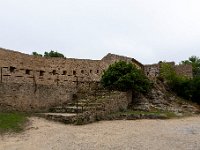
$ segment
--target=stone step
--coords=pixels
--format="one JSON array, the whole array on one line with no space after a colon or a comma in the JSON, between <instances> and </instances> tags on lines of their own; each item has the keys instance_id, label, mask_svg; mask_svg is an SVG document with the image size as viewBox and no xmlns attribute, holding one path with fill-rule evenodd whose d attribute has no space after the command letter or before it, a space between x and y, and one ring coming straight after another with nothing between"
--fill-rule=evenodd
<instances>
[{"instance_id":1,"label":"stone step","mask_svg":"<svg viewBox=\"0 0 200 150\"><path fill-rule=\"evenodd\" d=\"M84 91L78 91L78 93L83 94L87 93L88 94L92 94L96 92L97 93L107 93L111 92L105 89L98 89L96 90L92 89L94 90Z\"/></svg>"},{"instance_id":2,"label":"stone step","mask_svg":"<svg viewBox=\"0 0 200 150\"><path fill-rule=\"evenodd\" d=\"M82 113L83 111L82 107L71 106L67 106L63 107L64 106L60 106L58 107L54 107L50 109L50 112L59 113Z\"/></svg>"},{"instance_id":3,"label":"stone step","mask_svg":"<svg viewBox=\"0 0 200 150\"><path fill-rule=\"evenodd\" d=\"M84 104L86 105L80 104L79 103L78 107L75 105L62 106L54 107L50 109L50 112L59 113L83 113L84 111L95 110L104 110L105 108L103 104L99 103L90 103L88 104Z\"/></svg>"},{"instance_id":4,"label":"stone step","mask_svg":"<svg viewBox=\"0 0 200 150\"><path fill-rule=\"evenodd\" d=\"M95 97L102 96L109 96L109 92L105 92L101 93L102 92L95 92L97 93L93 93L89 95L86 96L89 97L94 97L97 96Z\"/></svg>"},{"instance_id":5,"label":"stone step","mask_svg":"<svg viewBox=\"0 0 200 150\"><path fill-rule=\"evenodd\" d=\"M91 106L102 106L103 104L104 103L91 102L85 101L81 101L77 103L68 103L67 106L75 106L78 107L76 106L80 107Z\"/></svg>"},{"instance_id":6,"label":"stone step","mask_svg":"<svg viewBox=\"0 0 200 150\"><path fill-rule=\"evenodd\" d=\"M78 100L78 103L87 103L85 104L91 103L95 103L97 101L94 99L81 99L83 100Z\"/></svg>"},{"instance_id":7,"label":"stone step","mask_svg":"<svg viewBox=\"0 0 200 150\"><path fill-rule=\"evenodd\" d=\"M109 96L109 94L110 92L106 90L101 90L103 91L95 91L89 92L82 94L84 93L78 93L78 97L82 97L85 96L87 98L99 97L100 95L100 97L103 96Z\"/></svg>"},{"instance_id":8,"label":"stone step","mask_svg":"<svg viewBox=\"0 0 200 150\"><path fill-rule=\"evenodd\" d=\"M75 114L69 113L71 114L67 113L40 113L35 115L38 115L36 116L42 117L46 119L55 121L62 122L66 124L70 124L73 123L74 119L77 115Z\"/></svg>"}]
</instances>

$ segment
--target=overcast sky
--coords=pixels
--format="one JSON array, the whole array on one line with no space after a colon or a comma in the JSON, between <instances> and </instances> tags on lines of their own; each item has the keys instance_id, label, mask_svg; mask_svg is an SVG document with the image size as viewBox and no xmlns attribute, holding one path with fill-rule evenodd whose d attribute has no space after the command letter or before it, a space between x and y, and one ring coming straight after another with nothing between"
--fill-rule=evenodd
<instances>
[{"instance_id":1,"label":"overcast sky","mask_svg":"<svg viewBox=\"0 0 200 150\"><path fill-rule=\"evenodd\" d=\"M161 60L169 61L173 60L178 63L192 55L200 56L200 0L0 0L0 47L19 51L30 54L34 51L42 53L46 51L54 50L65 54L66 57L84 58L95 59L100 59L109 52L112 53L133 57L141 62L145 64L150 63L155 63Z\"/></svg>"}]
</instances>

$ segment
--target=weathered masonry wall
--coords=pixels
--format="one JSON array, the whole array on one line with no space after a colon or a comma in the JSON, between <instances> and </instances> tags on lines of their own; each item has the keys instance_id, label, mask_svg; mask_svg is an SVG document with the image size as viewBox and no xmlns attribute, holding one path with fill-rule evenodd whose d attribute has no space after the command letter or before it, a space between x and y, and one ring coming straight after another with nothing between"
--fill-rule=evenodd
<instances>
[{"instance_id":1,"label":"weathered masonry wall","mask_svg":"<svg viewBox=\"0 0 200 150\"><path fill-rule=\"evenodd\" d=\"M192 78L193 77L192 66L190 65L177 65L176 64L175 69L177 73L177 74L181 75L185 75L187 77Z\"/></svg>"},{"instance_id":2,"label":"weathered masonry wall","mask_svg":"<svg viewBox=\"0 0 200 150\"><path fill-rule=\"evenodd\" d=\"M155 78L159 76L160 70L160 65L158 64L153 64L151 65L145 65L144 67L144 71L147 77L151 78Z\"/></svg>"},{"instance_id":3,"label":"weathered masonry wall","mask_svg":"<svg viewBox=\"0 0 200 150\"><path fill-rule=\"evenodd\" d=\"M101 73L102 73L102 69L98 66L100 66L100 61L96 60L92 60L70 59L47 58L35 57L23 54L16 52L1 50L0 51L1 82L27 83L33 83L49 85L50 84L62 84L67 85L72 82L81 81L98 81Z\"/></svg>"},{"instance_id":4,"label":"weathered masonry wall","mask_svg":"<svg viewBox=\"0 0 200 150\"><path fill-rule=\"evenodd\" d=\"M68 89L67 88L63 86L59 86L59 87L54 85L52 86L42 85L38 85L35 87L34 85L25 83L11 83L7 84L5 83L1 83L0 86L0 97L1 95L0 102L0 111L27 111L29 112L34 111L43 112L47 111L49 107L50 107L69 102L72 100L73 94L75 91Z\"/></svg>"},{"instance_id":5,"label":"weathered masonry wall","mask_svg":"<svg viewBox=\"0 0 200 150\"><path fill-rule=\"evenodd\" d=\"M0 74L1 76L0 81L5 83L28 83L48 85L54 84L59 85L64 85L68 86L72 84L76 84L77 81L82 82L99 81L103 72L103 70L107 69L109 65L117 61L122 60L126 61L131 62L140 68L144 67L138 62L133 61L131 58L127 57L110 54L106 56L101 60L74 59L70 58L65 59L63 58L50 58L36 57L24 54L18 52L3 50L5 49L0 49Z\"/></svg>"},{"instance_id":6,"label":"weathered masonry wall","mask_svg":"<svg viewBox=\"0 0 200 150\"><path fill-rule=\"evenodd\" d=\"M89 91L92 87L92 82L98 82L100 79L103 71L112 63L118 60L131 60L130 58L121 56L116 57L116 55L110 54L107 57L107 61L101 60L94 60L80 59L66 58L68 59L60 58L49 58L37 57L28 55L13 51L2 49L0 49L0 111L4 109L12 110L31 111L44 111L53 106L58 105L63 103L67 103L72 101L73 94L76 94L78 87Z\"/></svg>"},{"instance_id":7,"label":"weathered masonry wall","mask_svg":"<svg viewBox=\"0 0 200 150\"><path fill-rule=\"evenodd\" d=\"M133 58L122 56L117 55L113 54L109 54L111 53L108 54L104 57L101 59L101 68L104 68L105 69L109 67L109 65L114 63L120 60L123 61L125 61L133 64L139 69L144 69L144 68L143 64L142 64Z\"/></svg>"},{"instance_id":8,"label":"weathered masonry wall","mask_svg":"<svg viewBox=\"0 0 200 150\"><path fill-rule=\"evenodd\" d=\"M174 68L177 74L187 76L185 77L193 78L192 66L190 65L175 65L175 63L173 62L167 62L167 63L172 65ZM160 72L161 63L157 63L159 64L145 65L144 67L144 71L147 76L151 79L153 79L159 76Z\"/></svg>"},{"instance_id":9,"label":"weathered masonry wall","mask_svg":"<svg viewBox=\"0 0 200 150\"><path fill-rule=\"evenodd\" d=\"M115 62L120 60L132 63L138 68L143 70L149 78L154 78L158 76L160 72L160 64L146 65L145 66L133 58L111 54L110 53L104 57L100 60L77 59L69 58L50 58L38 57L25 54L0 48L0 112L4 109L10 110L33 111L45 111L49 108L53 106L58 105L65 103L71 102L78 89L91 90L92 86L92 83L100 81L103 71L107 69L109 65ZM192 77L192 66L176 66L173 64L177 72L177 73Z\"/></svg>"},{"instance_id":10,"label":"weathered masonry wall","mask_svg":"<svg viewBox=\"0 0 200 150\"><path fill-rule=\"evenodd\" d=\"M60 59L52 58L54 59L47 58L35 57L11 51L1 50L0 51L0 111L4 109L10 110L31 111L44 111L53 106L72 101L73 94L77 93L77 87L90 90L90 81L98 81L102 71L99 67L99 61L90 60L72 59Z\"/></svg>"}]
</instances>

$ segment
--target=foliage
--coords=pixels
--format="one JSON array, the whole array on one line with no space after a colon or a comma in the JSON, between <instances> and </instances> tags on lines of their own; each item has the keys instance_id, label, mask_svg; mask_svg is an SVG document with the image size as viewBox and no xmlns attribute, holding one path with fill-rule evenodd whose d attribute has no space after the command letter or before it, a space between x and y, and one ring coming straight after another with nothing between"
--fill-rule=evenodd
<instances>
[{"instance_id":1,"label":"foliage","mask_svg":"<svg viewBox=\"0 0 200 150\"><path fill-rule=\"evenodd\" d=\"M47 57L58 57L65 58L65 56L63 54L56 51L52 51L52 50L49 52L44 52L44 55L40 54L36 52L32 52L32 55L37 56L39 56L44 57L42 56Z\"/></svg>"},{"instance_id":2,"label":"foliage","mask_svg":"<svg viewBox=\"0 0 200 150\"><path fill-rule=\"evenodd\" d=\"M146 92L150 89L151 85L150 81L148 79L141 70L137 69L133 64L124 62L125 61L119 61L109 66L109 67L104 73L102 77L101 82L105 88L123 91L133 90L139 92L145 93Z\"/></svg>"},{"instance_id":3,"label":"foliage","mask_svg":"<svg viewBox=\"0 0 200 150\"><path fill-rule=\"evenodd\" d=\"M172 83L173 81L177 76L175 70L172 65L164 62L161 63L160 73L160 77L164 79L169 83Z\"/></svg>"},{"instance_id":4,"label":"foliage","mask_svg":"<svg viewBox=\"0 0 200 150\"><path fill-rule=\"evenodd\" d=\"M36 52L32 52L32 55L37 56L41 56L42 58L42 54L40 54Z\"/></svg>"},{"instance_id":5,"label":"foliage","mask_svg":"<svg viewBox=\"0 0 200 150\"><path fill-rule=\"evenodd\" d=\"M178 116L173 112L167 111L156 110L154 111L137 111L128 109L128 110L123 111L119 112L116 112L109 115L109 116L113 117L111 116L132 116L134 115L139 116L137 115L142 116L147 116L145 117L151 116L149 117L154 116L156 118L157 116L157 118L161 117L165 119L170 118L174 118Z\"/></svg>"},{"instance_id":6,"label":"foliage","mask_svg":"<svg viewBox=\"0 0 200 150\"><path fill-rule=\"evenodd\" d=\"M195 77L192 79L185 77L186 76L177 75L174 68L171 65L164 63L161 65L160 74L161 78L163 78L167 83L171 89L172 91L176 92L178 96L183 97L183 98L191 100L200 104L200 77Z\"/></svg>"},{"instance_id":7,"label":"foliage","mask_svg":"<svg viewBox=\"0 0 200 150\"><path fill-rule=\"evenodd\" d=\"M200 61L199 57L195 56L191 56L188 60L182 61L181 64L191 64L193 69L193 76L195 77L200 76Z\"/></svg>"},{"instance_id":8,"label":"foliage","mask_svg":"<svg viewBox=\"0 0 200 150\"><path fill-rule=\"evenodd\" d=\"M200 77L195 77L192 81L191 87L192 91L191 89L192 93L192 100L195 101L200 104Z\"/></svg>"},{"instance_id":9,"label":"foliage","mask_svg":"<svg viewBox=\"0 0 200 150\"><path fill-rule=\"evenodd\" d=\"M52 51L52 49L50 52L46 52L44 53L44 57L60 57L64 58L64 55L56 51Z\"/></svg>"},{"instance_id":10,"label":"foliage","mask_svg":"<svg viewBox=\"0 0 200 150\"><path fill-rule=\"evenodd\" d=\"M22 130L23 129L23 125L24 125L27 119L26 120L26 115L19 113L0 113L0 133L3 133L11 131L14 132L18 132Z\"/></svg>"}]
</instances>

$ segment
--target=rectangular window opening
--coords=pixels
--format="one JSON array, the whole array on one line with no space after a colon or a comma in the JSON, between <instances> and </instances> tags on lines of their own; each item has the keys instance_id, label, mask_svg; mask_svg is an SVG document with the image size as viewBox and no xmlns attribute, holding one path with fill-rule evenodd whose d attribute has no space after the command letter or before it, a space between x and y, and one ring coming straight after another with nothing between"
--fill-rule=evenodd
<instances>
[{"instance_id":1,"label":"rectangular window opening","mask_svg":"<svg viewBox=\"0 0 200 150\"><path fill-rule=\"evenodd\" d=\"M12 73L16 71L15 70L16 68L11 66L10 69L11 74Z\"/></svg>"},{"instance_id":2,"label":"rectangular window opening","mask_svg":"<svg viewBox=\"0 0 200 150\"><path fill-rule=\"evenodd\" d=\"M56 75L56 70L53 70L52 74L55 75Z\"/></svg>"},{"instance_id":3,"label":"rectangular window opening","mask_svg":"<svg viewBox=\"0 0 200 150\"><path fill-rule=\"evenodd\" d=\"M67 73L67 71L63 71L63 74L61 75L66 75Z\"/></svg>"},{"instance_id":4,"label":"rectangular window opening","mask_svg":"<svg viewBox=\"0 0 200 150\"><path fill-rule=\"evenodd\" d=\"M30 73L31 71L27 69L25 72L25 74L30 75Z\"/></svg>"},{"instance_id":5,"label":"rectangular window opening","mask_svg":"<svg viewBox=\"0 0 200 150\"><path fill-rule=\"evenodd\" d=\"M40 76L43 76L44 74L46 72L41 70L40 72Z\"/></svg>"}]
</instances>

